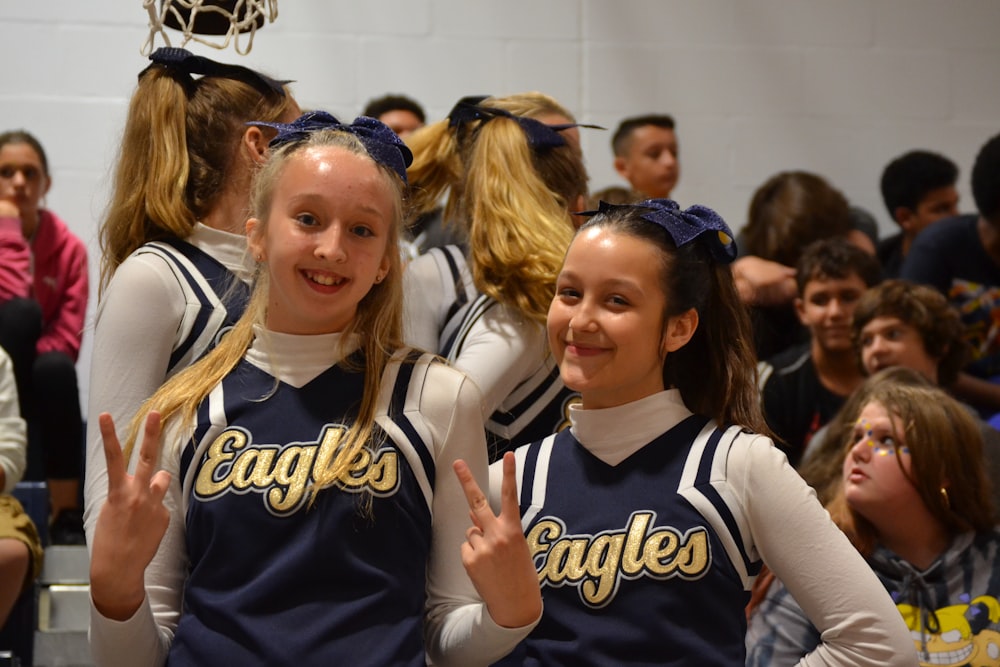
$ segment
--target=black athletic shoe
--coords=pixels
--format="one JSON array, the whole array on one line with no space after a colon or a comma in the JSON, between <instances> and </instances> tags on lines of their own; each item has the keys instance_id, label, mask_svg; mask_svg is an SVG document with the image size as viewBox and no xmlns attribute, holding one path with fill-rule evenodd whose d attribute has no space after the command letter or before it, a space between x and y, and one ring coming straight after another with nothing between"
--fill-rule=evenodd
<instances>
[{"instance_id":1,"label":"black athletic shoe","mask_svg":"<svg viewBox=\"0 0 1000 667\"><path fill-rule=\"evenodd\" d=\"M79 509L67 509L61 511L49 527L50 542L55 545L86 545L83 523L83 512Z\"/></svg>"}]
</instances>

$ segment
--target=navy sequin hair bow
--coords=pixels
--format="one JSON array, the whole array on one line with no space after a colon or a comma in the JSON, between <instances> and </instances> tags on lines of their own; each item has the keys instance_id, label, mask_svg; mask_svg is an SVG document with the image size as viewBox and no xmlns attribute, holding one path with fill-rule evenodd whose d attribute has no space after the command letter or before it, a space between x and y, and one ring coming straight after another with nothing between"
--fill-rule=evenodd
<instances>
[{"instance_id":1,"label":"navy sequin hair bow","mask_svg":"<svg viewBox=\"0 0 1000 667\"><path fill-rule=\"evenodd\" d=\"M458 127L474 121L486 122L498 117L505 117L515 120L526 134L530 146L534 149L545 149L558 147L566 145L566 139L559 131L575 127L583 127L597 129L606 129L601 126L576 123L549 125L534 119L515 115L505 110L479 105L488 96L472 96L463 98L453 107L448 116L449 122L449 127Z\"/></svg>"},{"instance_id":2,"label":"navy sequin hair bow","mask_svg":"<svg viewBox=\"0 0 1000 667\"><path fill-rule=\"evenodd\" d=\"M640 209L640 219L658 226L665 230L678 248L697 240L706 246L715 261L725 264L731 263L737 256L737 249L732 231L720 215L708 207L697 205L681 210L676 201L668 199L648 199L634 204L614 205L600 200L598 210L581 212L577 215L591 216L602 214L607 215L616 210L629 209Z\"/></svg>"},{"instance_id":3,"label":"navy sequin hair bow","mask_svg":"<svg viewBox=\"0 0 1000 667\"><path fill-rule=\"evenodd\" d=\"M284 97L285 93L284 85L291 82L275 80L259 72L242 66L221 63L202 56L197 56L182 48L172 47L161 47L152 52L148 58L153 62L139 73L139 79L156 64L184 74L220 77L240 81L253 87L265 95L271 93Z\"/></svg>"},{"instance_id":4,"label":"navy sequin hair bow","mask_svg":"<svg viewBox=\"0 0 1000 667\"><path fill-rule=\"evenodd\" d=\"M277 136L269 142L269 147L275 148L286 144L303 140L314 132L327 129L346 132L355 135L375 161L390 168L399 175L403 182L407 182L406 169L412 162L412 153L402 140L387 126L376 119L364 116L357 117L352 124L343 124L334 116L324 111L312 111L304 114L291 123L278 123L254 121L247 124L275 128L278 132Z\"/></svg>"}]
</instances>

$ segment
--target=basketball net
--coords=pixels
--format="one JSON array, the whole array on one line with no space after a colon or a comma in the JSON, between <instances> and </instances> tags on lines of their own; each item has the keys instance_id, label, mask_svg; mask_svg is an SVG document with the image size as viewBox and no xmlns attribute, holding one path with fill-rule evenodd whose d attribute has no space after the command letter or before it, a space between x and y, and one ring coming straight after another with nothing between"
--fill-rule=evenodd
<instances>
[{"instance_id":1,"label":"basketball net","mask_svg":"<svg viewBox=\"0 0 1000 667\"><path fill-rule=\"evenodd\" d=\"M149 34L140 51L146 57L153 51L157 35L161 37L166 47L173 46L165 29L165 23L178 25L183 38L178 46L182 47L192 41L221 50L233 43L237 54L246 55L250 52L256 30L266 18L268 23L273 22L278 15L277 0L236 0L231 10L212 4L212 0L143 0L143 7L147 10L149 18ZM196 24L198 20L224 25L228 22L228 29L218 30L218 36L207 37L196 31ZM205 16L206 12L215 16ZM246 43L241 43L242 35Z\"/></svg>"}]
</instances>

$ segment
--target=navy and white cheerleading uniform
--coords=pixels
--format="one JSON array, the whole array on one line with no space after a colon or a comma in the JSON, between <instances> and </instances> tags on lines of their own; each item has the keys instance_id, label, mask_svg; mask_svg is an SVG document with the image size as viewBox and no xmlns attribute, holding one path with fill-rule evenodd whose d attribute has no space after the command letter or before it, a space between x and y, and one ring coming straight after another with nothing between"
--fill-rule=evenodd
<instances>
[{"instance_id":1,"label":"navy and white cheerleading uniform","mask_svg":"<svg viewBox=\"0 0 1000 667\"><path fill-rule=\"evenodd\" d=\"M314 469L330 459L344 430L354 421L363 391L364 372L339 364L340 335L298 336L261 332L245 359L215 388L200 407L192 437L177 437L173 428L161 464L174 477L165 502L171 513L171 526L146 574L147 601L130 621L115 624L92 609L91 644L98 664L173 665L425 665L425 653L438 665L484 665L508 652L530 629L504 629L494 625L463 569L460 549L468 523L468 504L450 466L455 458L464 458L484 484L486 465L478 392L466 377L427 354L401 352L385 372L377 409L378 447L364 452L350 472L308 504L308 492ZM348 341L343 352L361 362L356 344Z\"/></svg>"},{"instance_id":2,"label":"navy and white cheerleading uniform","mask_svg":"<svg viewBox=\"0 0 1000 667\"><path fill-rule=\"evenodd\" d=\"M804 664L908 665L893 654L908 642L906 630L887 616L894 609L873 574L816 500L814 495L768 438L717 424L686 409L677 390L668 390L620 407L596 410L570 409L571 428L516 450L518 484L523 526L542 586L544 613L537 627L500 665L743 665L746 605L753 583L763 563L790 576L827 638ZM491 467L491 501L497 506L502 470L499 463Z\"/></svg>"},{"instance_id":3,"label":"navy and white cheerleading uniform","mask_svg":"<svg viewBox=\"0 0 1000 667\"><path fill-rule=\"evenodd\" d=\"M90 536L106 491L105 463L97 416L107 411L120 429L126 426L141 406L167 379L200 358L239 317L245 308L254 268L246 250L246 236L217 230L198 223L188 239L152 242L139 247L117 268L98 305L94 334L90 376L85 491L85 526Z\"/></svg>"},{"instance_id":4,"label":"navy and white cheerleading uniform","mask_svg":"<svg viewBox=\"0 0 1000 667\"><path fill-rule=\"evenodd\" d=\"M568 408L580 398L562 383L557 365L549 350L545 328L541 323L528 320L513 309L475 291L470 270L459 248L450 246L431 250L408 265L406 276L406 336L407 343L435 351L476 382L484 396L484 413L491 460L496 460L514 445L538 439L568 426Z\"/></svg>"},{"instance_id":5,"label":"navy and white cheerleading uniform","mask_svg":"<svg viewBox=\"0 0 1000 667\"><path fill-rule=\"evenodd\" d=\"M186 307L168 363L167 377L188 366L214 347L223 333L234 325L245 309L250 297L250 287L219 261L196 246L178 239L170 239L146 244L136 251L136 255L154 254L160 257L169 265L185 295Z\"/></svg>"},{"instance_id":6,"label":"navy and white cheerleading uniform","mask_svg":"<svg viewBox=\"0 0 1000 667\"><path fill-rule=\"evenodd\" d=\"M461 248L453 245L430 249L407 264L404 274L404 325L405 337L409 345L437 353L443 342L449 338L451 331L445 331L446 324L455 319L456 315L469 307L479 294L474 284L471 269Z\"/></svg>"}]
</instances>

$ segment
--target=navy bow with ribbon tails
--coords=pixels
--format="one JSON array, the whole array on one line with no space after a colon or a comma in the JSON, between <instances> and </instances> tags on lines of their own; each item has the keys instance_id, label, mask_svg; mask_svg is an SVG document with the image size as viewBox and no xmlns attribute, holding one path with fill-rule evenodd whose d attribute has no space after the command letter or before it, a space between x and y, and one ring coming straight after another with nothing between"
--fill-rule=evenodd
<instances>
[{"instance_id":1,"label":"navy bow with ribbon tails","mask_svg":"<svg viewBox=\"0 0 1000 667\"><path fill-rule=\"evenodd\" d=\"M492 107L483 106L479 104L484 98L477 96L463 98L453 107L448 116L450 127L458 127L474 121L486 122L498 117L509 118L517 122L526 135L530 147L535 150L554 148L566 145L566 138L559 131L575 127L584 127L598 129L605 129L600 126L576 123L550 125L534 119L515 115L505 110Z\"/></svg>"},{"instance_id":2,"label":"navy bow with ribbon tails","mask_svg":"<svg viewBox=\"0 0 1000 667\"><path fill-rule=\"evenodd\" d=\"M356 136L365 147L371 157L377 162L390 168L399 175L403 182L407 182L406 169L412 162L412 153L402 140L387 126L376 119L364 116L357 117L352 124L341 123L335 116L324 111L312 111L304 114L291 123L278 123L255 121L247 124L274 128L279 132L268 144L272 148L305 139L313 132L326 129L347 132Z\"/></svg>"},{"instance_id":3,"label":"navy bow with ribbon tails","mask_svg":"<svg viewBox=\"0 0 1000 667\"><path fill-rule=\"evenodd\" d=\"M273 93L285 97L284 85L292 81L279 81L246 67L218 62L202 56L197 56L182 48L172 47L161 47L152 52L148 58L153 62L139 73L139 79L156 64L189 75L211 76L241 81L255 88L264 94Z\"/></svg>"},{"instance_id":4,"label":"navy bow with ribbon tails","mask_svg":"<svg viewBox=\"0 0 1000 667\"><path fill-rule=\"evenodd\" d=\"M488 95L473 95L460 98L447 115L450 127L461 125L472 120L484 118L485 115L479 105L491 96Z\"/></svg>"},{"instance_id":5,"label":"navy bow with ribbon tails","mask_svg":"<svg viewBox=\"0 0 1000 667\"><path fill-rule=\"evenodd\" d=\"M705 245L716 262L728 264L737 258L737 249L732 231L720 215L708 207L697 205L681 210L676 201L668 199L649 199L632 204L616 205L601 201L598 210L582 212L578 215L590 216L604 214L620 209L641 209L640 218L661 227L669 234L675 245L679 248L697 240Z\"/></svg>"}]
</instances>

